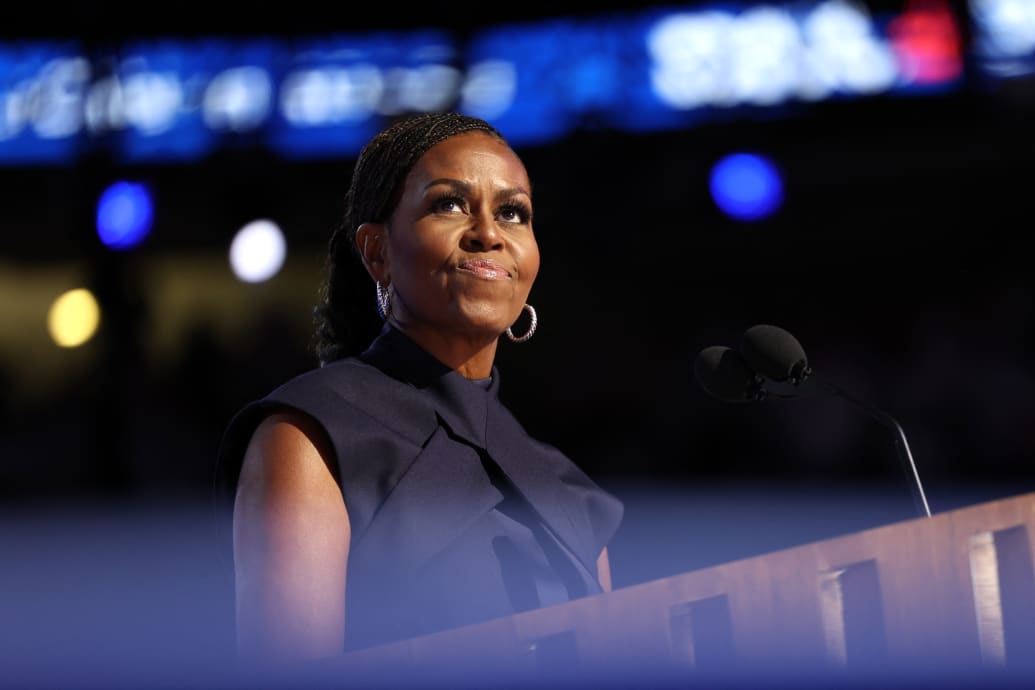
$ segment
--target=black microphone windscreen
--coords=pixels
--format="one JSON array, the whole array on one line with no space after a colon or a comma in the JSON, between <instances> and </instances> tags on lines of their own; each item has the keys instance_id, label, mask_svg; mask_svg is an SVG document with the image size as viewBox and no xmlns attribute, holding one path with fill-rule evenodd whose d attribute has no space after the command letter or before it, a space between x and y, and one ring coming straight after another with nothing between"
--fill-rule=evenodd
<instances>
[{"instance_id":1,"label":"black microphone windscreen","mask_svg":"<svg viewBox=\"0 0 1035 690\"><path fill-rule=\"evenodd\" d=\"M738 352L728 347L715 345L708 347L700 351L696 359L694 367L697 380L706 393L725 402L747 402L756 400L756 386L755 375Z\"/></svg>"},{"instance_id":2,"label":"black microphone windscreen","mask_svg":"<svg viewBox=\"0 0 1035 690\"><path fill-rule=\"evenodd\" d=\"M766 324L759 324L748 329L742 338L741 351L748 365L764 376L778 382L783 382L789 379L799 378L808 366L806 354L800 343L791 333L777 326Z\"/></svg>"}]
</instances>

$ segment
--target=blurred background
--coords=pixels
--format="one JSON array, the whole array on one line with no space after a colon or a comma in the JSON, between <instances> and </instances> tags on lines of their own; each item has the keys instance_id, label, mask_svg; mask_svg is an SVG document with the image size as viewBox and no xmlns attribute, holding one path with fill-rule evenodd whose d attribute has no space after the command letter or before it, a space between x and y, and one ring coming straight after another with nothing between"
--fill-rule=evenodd
<instances>
[{"instance_id":1,"label":"blurred background","mask_svg":"<svg viewBox=\"0 0 1035 690\"><path fill-rule=\"evenodd\" d=\"M226 542L211 497L221 431L238 408L313 365L312 318L326 243L339 215L355 156L368 138L396 116L455 108L496 124L525 161L533 180L542 269L531 296L541 326L527 344L500 343L501 395L533 434L558 446L626 504L626 518L610 550L616 587L919 516L894 432L843 398L815 396L730 405L705 393L693 375L696 355L710 345L736 346L749 326L774 323L797 336L817 378L840 387L901 423L933 513L1035 489L1035 322L1031 265L1035 211L1035 0L810 0L787 3L551 3L549 9L520 7L365 9L293 1L290 8L192 2L147 9L129 3L21 4L0 25L0 458L0 490L6 649L33 674L58 650L102 671L110 659L219 661L231 650L232 587Z\"/></svg>"}]
</instances>

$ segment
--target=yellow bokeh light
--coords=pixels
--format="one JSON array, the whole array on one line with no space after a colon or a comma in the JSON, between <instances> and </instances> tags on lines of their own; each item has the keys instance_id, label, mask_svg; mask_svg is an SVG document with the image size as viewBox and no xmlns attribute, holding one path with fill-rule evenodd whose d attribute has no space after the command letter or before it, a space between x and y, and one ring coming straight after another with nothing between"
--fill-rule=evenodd
<instances>
[{"instance_id":1,"label":"yellow bokeh light","mask_svg":"<svg viewBox=\"0 0 1035 690\"><path fill-rule=\"evenodd\" d=\"M83 287L65 292L54 301L48 313L48 330L55 343L62 347L76 347L88 341L96 332L100 319L100 310L97 302L92 293Z\"/></svg>"}]
</instances>

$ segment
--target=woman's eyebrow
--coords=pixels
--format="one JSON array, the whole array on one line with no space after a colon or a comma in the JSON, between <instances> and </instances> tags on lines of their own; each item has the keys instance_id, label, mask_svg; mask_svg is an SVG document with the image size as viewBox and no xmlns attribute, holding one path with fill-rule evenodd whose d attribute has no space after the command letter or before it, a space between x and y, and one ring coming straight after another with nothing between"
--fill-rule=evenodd
<instances>
[{"instance_id":1,"label":"woman's eyebrow","mask_svg":"<svg viewBox=\"0 0 1035 690\"><path fill-rule=\"evenodd\" d=\"M425 184L424 191L425 191L434 186L439 185L448 185L466 193L471 190L471 185L461 180L450 178L437 178Z\"/></svg>"},{"instance_id":2,"label":"woman's eyebrow","mask_svg":"<svg viewBox=\"0 0 1035 690\"><path fill-rule=\"evenodd\" d=\"M447 185L465 194L471 193L472 187L468 182L453 178L437 178L428 182L423 189L424 192L437 185ZM517 195L523 195L531 197L530 191L520 186L501 189L496 191L494 196L497 198L511 197Z\"/></svg>"},{"instance_id":3,"label":"woman's eyebrow","mask_svg":"<svg viewBox=\"0 0 1035 690\"><path fill-rule=\"evenodd\" d=\"M503 198L521 195L531 197L531 193L523 187L518 186L499 190L496 194L496 198Z\"/></svg>"}]
</instances>

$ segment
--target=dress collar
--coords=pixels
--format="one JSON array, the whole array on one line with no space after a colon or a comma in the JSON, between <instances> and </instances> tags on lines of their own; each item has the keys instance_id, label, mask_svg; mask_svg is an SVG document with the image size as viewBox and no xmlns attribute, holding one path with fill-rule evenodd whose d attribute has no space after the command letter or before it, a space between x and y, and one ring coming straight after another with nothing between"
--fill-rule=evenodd
<instances>
[{"instance_id":1,"label":"dress collar","mask_svg":"<svg viewBox=\"0 0 1035 690\"><path fill-rule=\"evenodd\" d=\"M378 405L383 422L424 446L430 441L438 426L444 426L449 434L486 452L565 545L574 552L588 573L595 572L594 536L588 513L600 491L557 450L533 440L498 399L500 377L496 366L492 367L492 381L488 387L467 379L435 358L402 332L386 323L379 335L359 359L399 382L402 387L392 401L392 410ZM482 497L494 504L502 497L498 491L490 490ZM437 465L435 473L443 473L447 464L456 459L447 455ZM413 499L399 504L421 506L420 500ZM419 482L423 491L428 484ZM483 510L473 505L468 509Z\"/></svg>"},{"instance_id":2,"label":"dress collar","mask_svg":"<svg viewBox=\"0 0 1035 690\"><path fill-rule=\"evenodd\" d=\"M488 407L498 401L499 373L494 364L491 371L491 380L487 386L482 382L467 379L435 358L404 333L386 322L378 336L358 358L377 368L394 379L407 384L431 398L438 415L454 434L483 449L487 446Z\"/></svg>"}]
</instances>

